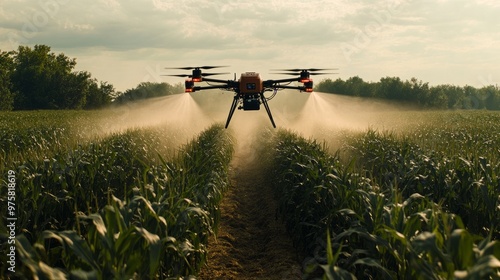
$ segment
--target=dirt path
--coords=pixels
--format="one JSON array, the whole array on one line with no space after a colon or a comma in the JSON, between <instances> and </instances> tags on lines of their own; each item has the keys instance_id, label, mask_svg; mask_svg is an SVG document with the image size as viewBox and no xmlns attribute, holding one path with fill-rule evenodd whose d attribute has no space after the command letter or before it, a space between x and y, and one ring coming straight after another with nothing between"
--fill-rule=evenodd
<instances>
[{"instance_id":1,"label":"dirt path","mask_svg":"<svg viewBox=\"0 0 500 280\"><path fill-rule=\"evenodd\" d=\"M287 235L284 227L280 221L275 218L276 205L273 196L272 190L266 182L265 174L259 169L258 160L253 160L246 153L238 152L233 160L231 175L231 187L221 204L221 220L217 239L212 238L209 245L208 264L202 271L198 278L199 279L301 279L301 267L299 263L299 258L292 245L291 239Z\"/></svg>"}]
</instances>

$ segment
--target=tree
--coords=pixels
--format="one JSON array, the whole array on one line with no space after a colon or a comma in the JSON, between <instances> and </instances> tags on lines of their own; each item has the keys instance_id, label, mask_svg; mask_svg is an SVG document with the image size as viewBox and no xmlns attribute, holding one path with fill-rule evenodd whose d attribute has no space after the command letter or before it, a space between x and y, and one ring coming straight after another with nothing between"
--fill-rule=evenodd
<instances>
[{"instance_id":1,"label":"tree","mask_svg":"<svg viewBox=\"0 0 500 280\"><path fill-rule=\"evenodd\" d=\"M397 100L403 100L402 95L403 83L400 79L399 77L384 77L386 78L381 78L381 79L377 88L377 92L376 97L384 98L388 99Z\"/></svg>"},{"instance_id":2,"label":"tree","mask_svg":"<svg viewBox=\"0 0 500 280\"><path fill-rule=\"evenodd\" d=\"M471 86L467 85L463 88L464 92L464 99L462 103L462 107L460 108L467 109L475 109L477 105L477 102L475 102L475 98L477 90L477 89Z\"/></svg>"},{"instance_id":3,"label":"tree","mask_svg":"<svg viewBox=\"0 0 500 280\"><path fill-rule=\"evenodd\" d=\"M115 92L114 86L105 82L101 82L99 86L96 80L92 80L89 87L85 108L86 109L96 109L111 104L112 98Z\"/></svg>"},{"instance_id":4,"label":"tree","mask_svg":"<svg viewBox=\"0 0 500 280\"><path fill-rule=\"evenodd\" d=\"M429 107L438 108L442 109L447 108L448 101L447 96L446 87L442 86L438 86L436 87L432 87L430 90L430 94L426 104Z\"/></svg>"},{"instance_id":5,"label":"tree","mask_svg":"<svg viewBox=\"0 0 500 280\"><path fill-rule=\"evenodd\" d=\"M25 110L38 109L69 109L98 108L109 104L115 89L110 85L101 83L101 87L97 86L95 80L91 79L91 74L85 71L73 71L76 65L76 60L69 58L62 53L57 55L50 52L50 47L43 45L36 45L33 49L26 46L20 46L14 56L14 70L11 76L11 80L14 90L18 93L14 101L15 109Z\"/></svg>"},{"instance_id":6,"label":"tree","mask_svg":"<svg viewBox=\"0 0 500 280\"><path fill-rule=\"evenodd\" d=\"M489 86L484 87L479 91L483 92L482 96L484 96L484 105L486 109L491 110L500 110L500 91L498 87L496 86L491 85Z\"/></svg>"},{"instance_id":7,"label":"tree","mask_svg":"<svg viewBox=\"0 0 500 280\"><path fill-rule=\"evenodd\" d=\"M425 108L456 109L477 109L500 110L500 87L491 85L478 89L471 86L462 87L451 85L439 85L431 87L428 84L414 78L403 82L399 77L389 77L381 78L379 82L375 83L370 83L364 82L360 77L354 76L345 81L338 79L334 81L327 79L320 82L315 88L316 91L363 97L373 97L383 99L388 99L413 103Z\"/></svg>"},{"instance_id":8,"label":"tree","mask_svg":"<svg viewBox=\"0 0 500 280\"><path fill-rule=\"evenodd\" d=\"M14 103L14 98L15 94L12 90L11 75L14 68L14 63L11 52L0 52L0 110L12 110Z\"/></svg>"},{"instance_id":9,"label":"tree","mask_svg":"<svg viewBox=\"0 0 500 280\"><path fill-rule=\"evenodd\" d=\"M347 91L349 95L354 96L361 96L365 95L364 91L367 89L365 87L366 83L359 77L357 75L346 80L345 85Z\"/></svg>"},{"instance_id":10,"label":"tree","mask_svg":"<svg viewBox=\"0 0 500 280\"><path fill-rule=\"evenodd\" d=\"M136 88L126 90L126 91L115 99L114 103L123 103L131 101L135 101L150 98L165 96L177 93L179 93L179 85L173 86L167 83L162 83L144 82L139 84Z\"/></svg>"},{"instance_id":11,"label":"tree","mask_svg":"<svg viewBox=\"0 0 500 280\"><path fill-rule=\"evenodd\" d=\"M414 102L420 105L424 105L424 101L429 97L430 91L428 83L424 83L420 80L417 79L413 77L410 81L405 83L406 90L408 93L405 100Z\"/></svg>"},{"instance_id":12,"label":"tree","mask_svg":"<svg viewBox=\"0 0 500 280\"><path fill-rule=\"evenodd\" d=\"M317 86L315 90L319 92L332 93L347 95L348 94L348 90L346 88L346 82L339 78L337 80L333 81L331 79L327 79L320 82Z\"/></svg>"},{"instance_id":13,"label":"tree","mask_svg":"<svg viewBox=\"0 0 500 280\"><path fill-rule=\"evenodd\" d=\"M444 94L447 98L447 103L446 107L450 109L459 109L463 108L465 100L465 92L464 88L458 86L450 85L439 85L435 88L440 88Z\"/></svg>"},{"instance_id":14,"label":"tree","mask_svg":"<svg viewBox=\"0 0 500 280\"><path fill-rule=\"evenodd\" d=\"M70 59L63 54L56 55L50 52L50 47L43 45L36 45L34 49L24 46L19 46L15 60L16 68L12 76L12 81L16 89L19 93L19 97L16 100L16 109L80 109L85 103L85 94L86 80L91 76L87 73L71 73L76 64L75 59Z\"/></svg>"}]
</instances>

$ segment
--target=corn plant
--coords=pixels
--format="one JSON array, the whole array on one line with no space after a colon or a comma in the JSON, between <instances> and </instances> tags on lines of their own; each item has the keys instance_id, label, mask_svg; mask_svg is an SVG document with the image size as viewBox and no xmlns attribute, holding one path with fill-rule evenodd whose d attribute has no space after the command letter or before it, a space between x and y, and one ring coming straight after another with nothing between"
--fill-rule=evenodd
<instances>
[{"instance_id":1,"label":"corn plant","mask_svg":"<svg viewBox=\"0 0 500 280\"><path fill-rule=\"evenodd\" d=\"M406 198L416 192L426 195L435 202L439 202L449 211L462 217L467 228L475 233L484 235L489 233L489 229L498 229L500 218L498 209L499 205L497 192L500 188L500 182L499 178L500 166L498 162L493 162L485 156L494 157L492 152L474 159L468 159L463 155L459 154L447 156L442 153L427 150L405 138L399 140L393 135L383 135L372 130L352 142L354 153L359 159L358 163L367 176L373 179L383 189L389 189L397 186ZM497 231L494 235L499 236Z\"/></svg>"},{"instance_id":2,"label":"corn plant","mask_svg":"<svg viewBox=\"0 0 500 280\"><path fill-rule=\"evenodd\" d=\"M220 214L218 208L223 193L228 185L227 174L229 162L232 156L232 140L219 124L202 133L199 137L187 145L168 163L162 157L157 161L136 160L141 168L134 172L133 183L126 193L115 192L106 194L108 201L98 212L88 213L80 210L76 216L76 224L73 229L64 231L48 230L37 236L38 241L32 246L24 236L20 237L22 255L23 273L27 275L43 275L47 277L53 274L76 277L101 279L116 278L156 279L196 275L206 260L208 237L215 232ZM120 138L121 152L128 151L122 143ZM120 199L114 195L118 193L124 196ZM135 170L133 165L127 169ZM87 177L83 174L82 181Z\"/></svg>"},{"instance_id":3,"label":"corn plant","mask_svg":"<svg viewBox=\"0 0 500 280\"><path fill-rule=\"evenodd\" d=\"M430 153L423 147L403 138L402 142L394 135L369 131L350 142L352 161L341 160L340 153L330 156L325 147L288 132L280 131L270 143L274 149L274 179L280 213L297 246L302 249L323 273L323 279L345 278L422 279L442 279L486 277L499 277L497 241L491 241L496 229L490 227L496 220L497 198L493 191L497 183L495 165L479 157L476 165L458 156L458 161L440 158L444 153ZM464 203L460 204L459 196L474 197L473 210ZM486 229L482 231L470 221L472 217ZM480 214L488 219L479 221ZM454 182L449 189L446 182ZM484 188L477 182L486 182ZM477 186L472 193L470 186ZM479 207L483 199L487 203ZM469 216L473 211L477 216Z\"/></svg>"}]
</instances>

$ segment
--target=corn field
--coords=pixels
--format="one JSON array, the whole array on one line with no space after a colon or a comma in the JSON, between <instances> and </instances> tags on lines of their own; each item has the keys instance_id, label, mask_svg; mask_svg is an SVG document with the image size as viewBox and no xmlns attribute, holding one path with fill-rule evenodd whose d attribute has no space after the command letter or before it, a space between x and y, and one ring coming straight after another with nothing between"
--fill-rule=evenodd
<instances>
[{"instance_id":1,"label":"corn field","mask_svg":"<svg viewBox=\"0 0 500 280\"><path fill-rule=\"evenodd\" d=\"M322 132L327 140L306 139L298 133L286 130L264 131L254 149L272 185L278 207L276 211L304 260L304 279L500 279L500 161L500 117L499 113L458 111L454 112L406 112L390 118L399 120L384 129L373 128L362 131ZM1 254L1 278L38 279L194 279L207 261L208 237L216 235L220 219L220 203L229 185L229 168L236 141L231 131L218 124L212 125L184 144L179 138L179 131L168 125L132 128L104 133L115 117L96 112L42 112L13 112L0 114L0 173L2 177L0 238L2 242L2 252L6 252L7 175L10 169L15 171L17 187L16 238L17 265L15 274L8 274L6 268L7 254Z\"/></svg>"},{"instance_id":2,"label":"corn field","mask_svg":"<svg viewBox=\"0 0 500 280\"><path fill-rule=\"evenodd\" d=\"M500 235L500 162L500 115L486 112L472 113L426 112L412 118L428 117L427 122L397 131L381 131L370 129L364 132L346 134L342 148L331 154L325 142L321 144L314 140L308 140L288 131L280 131L270 143L275 152L273 163L276 168L271 175L275 184L276 195L279 200L279 212L296 244L307 257L309 275L332 279L500 279L500 244L497 240Z\"/></svg>"},{"instance_id":3,"label":"corn field","mask_svg":"<svg viewBox=\"0 0 500 280\"><path fill-rule=\"evenodd\" d=\"M170 131L168 127L137 128L95 139L89 142L78 137L79 130L69 131L71 124L50 122L34 124L14 133L8 125L3 126L1 174L7 174L7 169L15 169L17 176L16 200L20 206L17 215L16 227L22 230L16 238L16 247L21 264L14 277L29 279L164 279L184 277L197 274L205 261L208 237L215 233L220 216L218 205L228 184L227 171L233 151L233 140L220 125L215 125L204 131L190 142L179 147L172 146L171 135L178 135L179 131ZM6 194L2 193L2 213L6 213ZM2 221L2 239L6 240L7 229Z\"/></svg>"}]
</instances>

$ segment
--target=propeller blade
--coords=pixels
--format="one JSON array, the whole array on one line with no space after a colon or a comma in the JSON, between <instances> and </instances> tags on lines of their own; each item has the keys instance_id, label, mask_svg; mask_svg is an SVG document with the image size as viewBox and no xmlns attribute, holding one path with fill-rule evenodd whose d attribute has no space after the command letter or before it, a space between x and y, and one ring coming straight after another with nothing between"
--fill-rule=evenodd
<instances>
[{"instance_id":1,"label":"propeller blade","mask_svg":"<svg viewBox=\"0 0 500 280\"><path fill-rule=\"evenodd\" d=\"M298 68L294 69L274 69L270 71L281 71L298 72L304 71L313 72L317 71L332 70L338 70L338 68L317 68L301 69Z\"/></svg>"},{"instance_id":2,"label":"propeller blade","mask_svg":"<svg viewBox=\"0 0 500 280\"><path fill-rule=\"evenodd\" d=\"M271 74L286 75L299 76L301 75L299 71L298 73L273 73ZM326 73L320 72L322 73L314 72L313 73L309 73L309 75L324 75L335 74L339 74L337 73Z\"/></svg>"},{"instance_id":3,"label":"propeller blade","mask_svg":"<svg viewBox=\"0 0 500 280\"><path fill-rule=\"evenodd\" d=\"M203 69L207 70L210 69L218 68L229 67L227 66L203 66L198 68Z\"/></svg>"},{"instance_id":4,"label":"propeller blade","mask_svg":"<svg viewBox=\"0 0 500 280\"><path fill-rule=\"evenodd\" d=\"M285 75L300 76L300 73L272 73L270 74Z\"/></svg>"},{"instance_id":5,"label":"propeller blade","mask_svg":"<svg viewBox=\"0 0 500 280\"><path fill-rule=\"evenodd\" d=\"M166 76L183 77L192 77L192 75L190 74L173 74L169 75L160 75L162 76ZM201 73L201 77L202 75L203 77L216 75L231 74L229 73Z\"/></svg>"},{"instance_id":6,"label":"propeller blade","mask_svg":"<svg viewBox=\"0 0 500 280\"><path fill-rule=\"evenodd\" d=\"M311 68L309 69L304 69L311 72L319 71L330 70L338 70L338 68L325 68L321 69L315 68Z\"/></svg>"},{"instance_id":7,"label":"propeller blade","mask_svg":"<svg viewBox=\"0 0 500 280\"><path fill-rule=\"evenodd\" d=\"M319 73L315 72L313 73L309 73L309 75L324 75L335 74L339 74L337 73Z\"/></svg>"},{"instance_id":8,"label":"propeller blade","mask_svg":"<svg viewBox=\"0 0 500 280\"><path fill-rule=\"evenodd\" d=\"M299 76L301 75L300 71L299 73L271 73L273 74L282 75L286 75ZM320 73L316 72L312 72L314 73L309 73L309 75L322 75L335 74L339 74L337 73L326 73L322 72Z\"/></svg>"},{"instance_id":9,"label":"propeller blade","mask_svg":"<svg viewBox=\"0 0 500 280\"><path fill-rule=\"evenodd\" d=\"M188 67L167 67L164 69L170 69L187 70L202 69L206 70L216 68L229 67L227 66L193 66L195 67L190 66Z\"/></svg>"},{"instance_id":10,"label":"propeller blade","mask_svg":"<svg viewBox=\"0 0 500 280\"><path fill-rule=\"evenodd\" d=\"M225 72L227 73L203 73L200 75L205 76L209 76L218 75L231 74L229 73Z\"/></svg>"},{"instance_id":11,"label":"propeller blade","mask_svg":"<svg viewBox=\"0 0 500 280\"><path fill-rule=\"evenodd\" d=\"M169 69L184 70L191 70L196 68L193 67L167 67L164 69Z\"/></svg>"},{"instance_id":12,"label":"propeller blade","mask_svg":"<svg viewBox=\"0 0 500 280\"><path fill-rule=\"evenodd\" d=\"M163 76L167 76L182 77L191 77L191 75L185 74L176 74L172 75L160 75Z\"/></svg>"}]
</instances>

